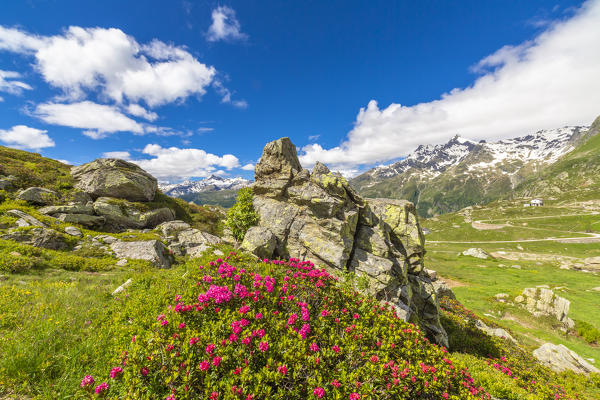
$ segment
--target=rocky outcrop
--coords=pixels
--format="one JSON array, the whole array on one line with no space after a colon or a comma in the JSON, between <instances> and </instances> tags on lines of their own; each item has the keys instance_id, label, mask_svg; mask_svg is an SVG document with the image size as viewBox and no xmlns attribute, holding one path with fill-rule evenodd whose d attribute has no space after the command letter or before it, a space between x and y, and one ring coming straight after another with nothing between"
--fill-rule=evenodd
<instances>
[{"instance_id":1,"label":"rocky outcrop","mask_svg":"<svg viewBox=\"0 0 600 400\"><path fill-rule=\"evenodd\" d=\"M600 271L600 257L588 257L583 260L584 264L584 269L588 270L599 271Z\"/></svg>"},{"instance_id":2,"label":"rocky outcrop","mask_svg":"<svg viewBox=\"0 0 600 400\"><path fill-rule=\"evenodd\" d=\"M111 244L110 248L115 254L117 258L122 258L144 260L149 261L155 265L162 268L167 268L171 266L172 262L168 249L158 240L151 240L147 241L140 241L124 242L118 241Z\"/></svg>"},{"instance_id":3,"label":"rocky outcrop","mask_svg":"<svg viewBox=\"0 0 600 400\"><path fill-rule=\"evenodd\" d=\"M27 201L29 203L37 205L49 205L55 203L59 199L59 195L55 192L49 189L38 187L30 187L26 189L19 192L16 199Z\"/></svg>"},{"instance_id":4,"label":"rocky outcrop","mask_svg":"<svg viewBox=\"0 0 600 400\"><path fill-rule=\"evenodd\" d=\"M43 214L52 216L56 214L82 214L93 215L94 211L92 206L92 202L87 204L81 204L63 205L49 206L39 209L39 212Z\"/></svg>"},{"instance_id":5,"label":"rocky outcrop","mask_svg":"<svg viewBox=\"0 0 600 400\"><path fill-rule=\"evenodd\" d=\"M383 199L362 199L341 175L331 173L325 165L317 163L312 172L302 169L298 160L295 147L288 138L283 138L266 145L260 160L255 169L254 207L260 218L259 227L270 231L276 237L276 244L271 256L292 257L311 260L335 273L352 272L368 282L368 294L393 304L404 319L419 323L433 340L440 344L447 345L447 336L440 322L436 294L423 265L424 240L413 204L407 201ZM255 230L250 230L247 242L254 241ZM265 246L256 246L262 251Z\"/></svg>"},{"instance_id":6,"label":"rocky outcrop","mask_svg":"<svg viewBox=\"0 0 600 400\"><path fill-rule=\"evenodd\" d=\"M210 247L218 244L222 242L220 238L214 235L199 230L194 228L190 228L179 231L175 237L171 237L169 244L169 248L179 255L186 255L192 258L200 257L202 253Z\"/></svg>"},{"instance_id":7,"label":"rocky outcrop","mask_svg":"<svg viewBox=\"0 0 600 400\"><path fill-rule=\"evenodd\" d=\"M551 343L546 343L533 352L534 357L540 361L543 364L555 371L558 372L569 370L579 373L587 374L592 373L600 373L599 369L590 364L577 354L563 345L555 345Z\"/></svg>"},{"instance_id":8,"label":"rocky outcrop","mask_svg":"<svg viewBox=\"0 0 600 400\"><path fill-rule=\"evenodd\" d=\"M157 190L157 180L138 166L129 162L117 159L98 159L88 163L72 168L71 174L76 181L75 187L90 195L94 199L101 197L111 197L135 201L153 201Z\"/></svg>"},{"instance_id":9,"label":"rocky outcrop","mask_svg":"<svg viewBox=\"0 0 600 400\"><path fill-rule=\"evenodd\" d=\"M59 214L56 216L61 222L78 224L90 228L105 226L104 225L106 221L103 216L98 216L86 214Z\"/></svg>"},{"instance_id":10,"label":"rocky outcrop","mask_svg":"<svg viewBox=\"0 0 600 400\"><path fill-rule=\"evenodd\" d=\"M516 297L515 302L522 305L524 307L535 316L549 315L554 317L568 328L574 328L574 322L568 316L570 305L570 301L557 295L550 289L546 287L537 287L535 288L524 288L522 295Z\"/></svg>"}]
</instances>

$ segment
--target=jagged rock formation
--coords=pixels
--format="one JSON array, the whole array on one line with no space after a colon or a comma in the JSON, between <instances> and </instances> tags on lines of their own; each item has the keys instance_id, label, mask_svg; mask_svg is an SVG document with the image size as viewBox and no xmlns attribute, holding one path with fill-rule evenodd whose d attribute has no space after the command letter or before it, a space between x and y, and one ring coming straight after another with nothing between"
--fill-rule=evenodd
<instances>
[{"instance_id":1,"label":"jagged rock formation","mask_svg":"<svg viewBox=\"0 0 600 400\"><path fill-rule=\"evenodd\" d=\"M574 328L574 321L570 318L568 316L570 305L570 301L557 295L550 289L546 287L538 287L534 288L524 288L522 295L516 297L515 302L522 305L531 313L535 316L548 315L552 316L569 328Z\"/></svg>"},{"instance_id":2,"label":"jagged rock formation","mask_svg":"<svg viewBox=\"0 0 600 400\"><path fill-rule=\"evenodd\" d=\"M331 173L325 165L317 163L312 172L302 169L298 159L295 147L287 137L266 144L261 158L255 169L254 207L260 218L260 227L271 232L276 237L276 244L272 255L310 259L336 273L352 272L368 283L366 291L380 300L386 300L395 305L401 316L407 320L418 322L433 340L447 346L447 336L439 321L438 306L434 289L423 265L424 241L413 204L407 201L383 199L363 199L353 190L342 176ZM266 249L253 236L252 241L255 248ZM262 234L265 239L270 235Z\"/></svg>"},{"instance_id":3,"label":"jagged rock formation","mask_svg":"<svg viewBox=\"0 0 600 400\"><path fill-rule=\"evenodd\" d=\"M76 182L75 187L90 195L95 199L101 197L110 197L124 199L131 201L153 201L158 187L156 178L155 178L135 164L122 160L116 159L98 159L88 163L72 168L71 173Z\"/></svg>"}]
</instances>

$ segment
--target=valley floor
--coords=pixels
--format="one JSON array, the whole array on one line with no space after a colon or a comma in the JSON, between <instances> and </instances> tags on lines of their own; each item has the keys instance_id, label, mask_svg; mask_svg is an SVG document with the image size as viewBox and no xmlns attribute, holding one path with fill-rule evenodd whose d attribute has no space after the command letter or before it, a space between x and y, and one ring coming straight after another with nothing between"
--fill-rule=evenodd
<instances>
[{"instance_id":1,"label":"valley floor","mask_svg":"<svg viewBox=\"0 0 600 400\"><path fill-rule=\"evenodd\" d=\"M600 367L600 340L590 343L574 332L580 325L600 329L600 264L594 264L594 257L600 257L600 213L577 206L551 202L549 206L536 208L524 207L519 203L501 202L487 206L467 208L456 213L444 215L421 221L422 226L430 231L426 236L427 251L426 268L437 271L439 279L446 280L460 302L480 315L484 315L498 324L514 333L518 340L532 350L547 342L563 344L580 355L593 365ZM561 330L561 324L549 317L536 318L513 301L525 288L547 285L557 295L570 301L569 317L575 321L576 329L567 334ZM486 259L463 256L462 252L473 247L481 248L493 257ZM509 296L499 302L496 295L503 293Z\"/></svg>"}]
</instances>

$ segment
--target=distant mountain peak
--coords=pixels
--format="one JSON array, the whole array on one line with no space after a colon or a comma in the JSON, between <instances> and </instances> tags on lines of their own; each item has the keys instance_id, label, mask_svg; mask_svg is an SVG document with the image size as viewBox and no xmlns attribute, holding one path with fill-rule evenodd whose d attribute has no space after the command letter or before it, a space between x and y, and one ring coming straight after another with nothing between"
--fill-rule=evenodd
<instances>
[{"instance_id":1,"label":"distant mountain peak","mask_svg":"<svg viewBox=\"0 0 600 400\"><path fill-rule=\"evenodd\" d=\"M159 183L159 189L165 194L175 197L180 197L189 194L225 190L238 190L251 184L251 181L248 180L241 177L228 178L213 174L208 177L201 180L194 181L190 180L186 180L180 183L172 184L163 182Z\"/></svg>"}]
</instances>

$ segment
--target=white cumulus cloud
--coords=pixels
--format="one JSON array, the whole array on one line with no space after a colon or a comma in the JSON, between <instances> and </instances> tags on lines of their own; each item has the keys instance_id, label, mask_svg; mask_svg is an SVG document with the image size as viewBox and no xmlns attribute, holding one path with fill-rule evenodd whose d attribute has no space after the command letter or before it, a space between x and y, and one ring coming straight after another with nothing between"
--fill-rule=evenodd
<instances>
[{"instance_id":1,"label":"white cumulus cloud","mask_svg":"<svg viewBox=\"0 0 600 400\"><path fill-rule=\"evenodd\" d=\"M155 121L158 117L158 115L154 112L149 111L143 107L137 104L129 104L126 109L128 114L135 116L143 118L149 121Z\"/></svg>"},{"instance_id":2,"label":"white cumulus cloud","mask_svg":"<svg viewBox=\"0 0 600 400\"><path fill-rule=\"evenodd\" d=\"M238 158L230 154L219 156L209 153L201 149L191 148L163 147L157 144L147 144L141 152L152 157L149 159L131 160L160 180L173 181L178 181L195 177L207 177L216 172L220 168L225 168L228 170L239 166L239 162Z\"/></svg>"},{"instance_id":3,"label":"white cumulus cloud","mask_svg":"<svg viewBox=\"0 0 600 400\"><path fill-rule=\"evenodd\" d=\"M213 42L223 40L243 40L247 39L247 35L241 32L241 26L236 17L235 12L232 8L225 6L220 6L212 11L212 23L206 35L208 41Z\"/></svg>"},{"instance_id":4,"label":"white cumulus cloud","mask_svg":"<svg viewBox=\"0 0 600 400\"><path fill-rule=\"evenodd\" d=\"M47 130L41 130L22 125L17 125L8 130L0 130L0 141L4 144L9 147L20 149L40 150L40 149L48 147L54 147L55 143L47 134Z\"/></svg>"},{"instance_id":5,"label":"white cumulus cloud","mask_svg":"<svg viewBox=\"0 0 600 400\"><path fill-rule=\"evenodd\" d=\"M17 72L13 71L8 71L0 70L0 91L16 95L20 94L25 90L30 90L33 88L31 86L21 81L15 80L16 78L20 78L21 74Z\"/></svg>"},{"instance_id":6,"label":"white cumulus cloud","mask_svg":"<svg viewBox=\"0 0 600 400\"><path fill-rule=\"evenodd\" d=\"M16 28L0 27L0 49L25 54L32 54L35 59L35 67L49 84L63 90L65 97L72 100L84 99L87 91L99 90L104 97L119 103L144 101L148 106L152 107L183 100L192 95L202 96L212 81L216 71L214 67L203 64L185 49L156 40L144 45L138 43L134 38L115 28L86 28L71 26L61 34L53 36L39 36L30 34Z\"/></svg>"},{"instance_id":7,"label":"white cumulus cloud","mask_svg":"<svg viewBox=\"0 0 600 400\"><path fill-rule=\"evenodd\" d=\"M249 171L254 171L255 167L256 166L252 163L248 163L241 167L242 170Z\"/></svg>"},{"instance_id":8,"label":"white cumulus cloud","mask_svg":"<svg viewBox=\"0 0 600 400\"><path fill-rule=\"evenodd\" d=\"M38 105L33 112L34 115L45 122L51 124L84 129L84 134L93 139L98 139L103 138L114 132L128 131L137 134L145 134L144 126L120 112L115 106L104 105L95 103L88 101L74 103L43 103Z\"/></svg>"},{"instance_id":9,"label":"white cumulus cloud","mask_svg":"<svg viewBox=\"0 0 600 400\"><path fill-rule=\"evenodd\" d=\"M440 143L457 134L476 140L507 138L534 132L540 129L574 125L589 124L600 112L600 50L600 0L586 2L570 19L552 22L546 30L533 39L517 46L506 46L481 60L473 69L481 74L468 88L456 88L433 101L412 105L391 104L381 109L374 99L359 111L353 128L339 146L327 149L316 143L301 148L301 163L308 168L320 160L335 169L350 171L359 166L382 162L405 156L419 145Z\"/></svg>"}]
</instances>

